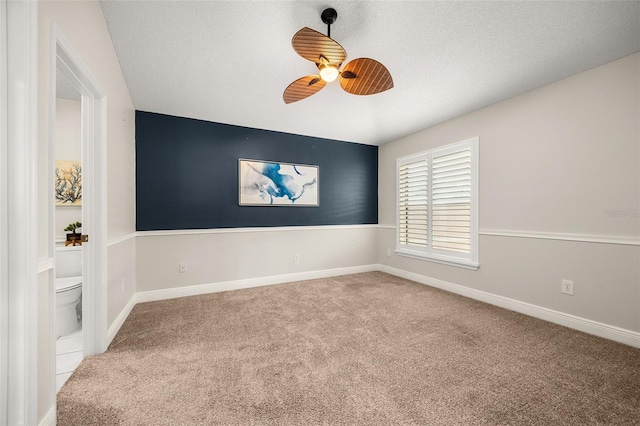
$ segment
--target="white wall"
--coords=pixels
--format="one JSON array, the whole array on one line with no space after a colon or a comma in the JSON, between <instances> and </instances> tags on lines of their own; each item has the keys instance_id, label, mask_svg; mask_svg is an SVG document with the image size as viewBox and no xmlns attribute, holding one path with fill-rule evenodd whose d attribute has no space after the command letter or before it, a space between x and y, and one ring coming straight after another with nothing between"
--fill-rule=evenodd
<instances>
[{"instance_id":1,"label":"white wall","mask_svg":"<svg viewBox=\"0 0 640 426\"><path fill-rule=\"evenodd\" d=\"M56 127L55 160L70 161L74 161L81 162L82 158L81 133L81 105L80 101L58 98L56 100ZM76 222L82 222L82 206L55 206L55 226L54 231L56 240L64 239L66 233L64 229L68 224Z\"/></svg>"},{"instance_id":2,"label":"white wall","mask_svg":"<svg viewBox=\"0 0 640 426\"><path fill-rule=\"evenodd\" d=\"M263 228L252 230L247 228L210 230L199 231L140 232L137 238L137 280L139 293L199 285L286 275L376 264L377 227L369 225L349 226ZM178 273L178 263L185 263L188 272ZM300 255L299 263L294 263L295 253Z\"/></svg>"},{"instance_id":3,"label":"white wall","mask_svg":"<svg viewBox=\"0 0 640 426\"><path fill-rule=\"evenodd\" d=\"M136 264L135 260L136 246L136 239L132 237L130 238L125 238L121 241L112 242L109 246L108 257L109 270L108 279L108 297L109 303L107 307L107 324L109 324L109 328L113 327L117 317L122 313L128 303L136 293Z\"/></svg>"},{"instance_id":4,"label":"white wall","mask_svg":"<svg viewBox=\"0 0 640 426\"><path fill-rule=\"evenodd\" d=\"M54 234L47 231L56 225L49 223L49 201L47 195L52 179L48 163L49 117L48 102L49 86L54 70L49 68L50 42L50 27L52 22L56 24L82 59L107 96L107 162L108 212L107 216L109 245L107 270L108 278L108 312L122 311L135 292L135 239L129 238L135 231L135 111L114 50L99 3L92 1L40 1L38 5L38 120L39 156L40 160L39 189L39 256L44 259L52 256ZM50 381L50 372L42 370L38 372L39 382L39 419L43 418L47 411L55 402L50 391L56 385ZM51 301L47 291L53 283L45 278L46 285L40 285L40 306L47 306ZM49 349L42 343L39 347L39 365L45 365L51 356ZM50 341L49 329L41 321L39 329L39 342ZM122 277L127 281L123 291L121 284ZM113 315L109 315L108 321L113 321ZM41 311L40 316L48 313Z\"/></svg>"},{"instance_id":5,"label":"white wall","mask_svg":"<svg viewBox=\"0 0 640 426\"><path fill-rule=\"evenodd\" d=\"M636 54L485 108L381 146L379 154L379 215L381 228L378 249L378 262L392 267L638 332L640 328L640 219L637 214L640 202L640 55ZM438 146L473 137L480 136L479 220L480 228L479 251L480 271L472 271L386 254L386 248L395 248L396 158ZM575 296L560 294L560 283L562 278L575 280ZM611 210L625 211L626 215L614 217L606 214ZM568 241L545 239L550 236L580 240Z\"/></svg>"},{"instance_id":6,"label":"white wall","mask_svg":"<svg viewBox=\"0 0 640 426\"><path fill-rule=\"evenodd\" d=\"M56 98L56 135L55 160L72 161L76 161L80 162L82 158L81 131L81 105L80 101L60 98Z\"/></svg>"}]
</instances>

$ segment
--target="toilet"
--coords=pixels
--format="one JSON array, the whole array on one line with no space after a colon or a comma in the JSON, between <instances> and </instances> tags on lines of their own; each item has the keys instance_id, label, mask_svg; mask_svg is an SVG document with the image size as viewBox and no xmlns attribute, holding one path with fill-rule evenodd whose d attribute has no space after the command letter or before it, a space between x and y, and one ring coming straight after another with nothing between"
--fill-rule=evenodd
<instances>
[{"instance_id":1,"label":"toilet","mask_svg":"<svg viewBox=\"0 0 640 426\"><path fill-rule=\"evenodd\" d=\"M82 246L73 246L71 247L56 247L55 264L56 277L55 280L55 291L56 313L55 317L56 339L73 333L81 329L82 322L82 305L81 301L82 291Z\"/></svg>"}]
</instances>

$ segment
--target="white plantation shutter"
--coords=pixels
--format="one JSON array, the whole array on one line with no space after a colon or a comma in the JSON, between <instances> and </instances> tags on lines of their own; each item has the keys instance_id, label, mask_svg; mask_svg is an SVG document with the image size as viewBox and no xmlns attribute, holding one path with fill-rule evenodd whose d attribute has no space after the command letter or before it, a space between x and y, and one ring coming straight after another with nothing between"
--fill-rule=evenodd
<instances>
[{"instance_id":1,"label":"white plantation shutter","mask_svg":"<svg viewBox=\"0 0 640 426\"><path fill-rule=\"evenodd\" d=\"M477 162L478 138L473 138L465 141L428 151L415 155L398 159L397 254L430 259L435 261L477 269L479 265L477 261Z\"/></svg>"},{"instance_id":2,"label":"white plantation shutter","mask_svg":"<svg viewBox=\"0 0 640 426\"><path fill-rule=\"evenodd\" d=\"M447 250L465 253L470 253L471 249L471 148L462 149L440 155L434 151L432 165L433 172L432 183L433 192L431 205L432 215L432 245L433 249Z\"/></svg>"},{"instance_id":3,"label":"white plantation shutter","mask_svg":"<svg viewBox=\"0 0 640 426\"><path fill-rule=\"evenodd\" d=\"M427 248L428 242L428 211L427 207L428 197L428 184L429 180L428 173L428 155L423 155L406 160L399 165L398 221L399 231L399 241L401 245L423 248Z\"/></svg>"}]
</instances>

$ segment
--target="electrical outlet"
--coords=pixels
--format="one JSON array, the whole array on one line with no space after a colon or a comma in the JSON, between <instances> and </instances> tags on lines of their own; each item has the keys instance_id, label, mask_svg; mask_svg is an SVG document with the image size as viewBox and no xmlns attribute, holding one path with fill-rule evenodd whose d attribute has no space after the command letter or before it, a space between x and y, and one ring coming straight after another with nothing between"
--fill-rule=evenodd
<instances>
[{"instance_id":1,"label":"electrical outlet","mask_svg":"<svg viewBox=\"0 0 640 426\"><path fill-rule=\"evenodd\" d=\"M300 255L296 253L295 255L294 253L293 259L293 263L298 264L300 261Z\"/></svg>"},{"instance_id":2,"label":"electrical outlet","mask_svg":"<svg viewBox=\"0 0 640 426\"><path fill-rule=\"evenodd\" d=\"M179 273L183 273L187 272L187 265L184 263L179 263L178 267Z\"/></svg>"},{"instance_id":3,"label":"electrical outlet","mask_svg":"<svg viewBox=\"0 0 640 426\"><path fill-rule=\"evenodd\" d=\"M572 295L573 297L574 293L574 282L570 280L563 279L562 282L561 292L565 294Z\"/></svg>"},{"instance_id":4,"label":"electrical outlet","mask_svg":"<svg viewBox=\"0 0 640 426\"><path fill-rule=\"evenodd\" d=\"M389 248L387 248L386 254L387 252L387 257L391 257L391 249Z\"/></svg>"}]
</instances>

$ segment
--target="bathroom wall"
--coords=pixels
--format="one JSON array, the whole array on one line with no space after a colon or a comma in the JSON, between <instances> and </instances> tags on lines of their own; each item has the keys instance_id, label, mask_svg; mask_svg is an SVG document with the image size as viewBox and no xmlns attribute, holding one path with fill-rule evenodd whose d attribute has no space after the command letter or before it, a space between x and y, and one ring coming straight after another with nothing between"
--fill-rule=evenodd
<instances>
[{"instance_id":1,"label":"bathroom wall","mask_svg":"<svg viewBox=\"0 0 640 426\"><path fill-rule=\"evenodd\" d=\"M55 160L70 161L74 161L81 162L82 151L81 146L81 105L80 101L67 99L56 98L56 130L55 153ZM82 210L81 206L55 206L55 235L56 241L64 240L66 232L64 229L68 224L76 222L82 222Z\"/></svg>"}]
</instances>

